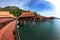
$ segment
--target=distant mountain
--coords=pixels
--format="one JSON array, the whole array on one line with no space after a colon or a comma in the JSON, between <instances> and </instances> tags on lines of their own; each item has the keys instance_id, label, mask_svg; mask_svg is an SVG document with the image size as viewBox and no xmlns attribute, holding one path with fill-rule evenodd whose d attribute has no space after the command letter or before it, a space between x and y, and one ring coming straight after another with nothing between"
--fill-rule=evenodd
<instances>
[{"instance_id":1,"label":"distant mountain","mask_svg":"<svg viewBox=\"0 0 60 40\"><path fill-rule=\"evenodd\" d=\"M18 8L19 7L13 6L6 6L8 7L0 8L0 11L6 11L15 10L26 11Z\"/></svg>"}]
</instances>

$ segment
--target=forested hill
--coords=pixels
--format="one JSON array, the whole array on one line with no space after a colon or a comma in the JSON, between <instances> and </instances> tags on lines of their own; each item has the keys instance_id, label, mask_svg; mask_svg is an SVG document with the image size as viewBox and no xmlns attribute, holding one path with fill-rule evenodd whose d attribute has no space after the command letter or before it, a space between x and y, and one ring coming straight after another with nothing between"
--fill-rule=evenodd
<instances>
[{"instance_id":1,"label":"forested hill","mask_svg":"<svg viewBox=\"0 0 60 40\"><path fill-rule=\"evenodd\" d=\"M8 11L15 16L20 16L22 12L26 11L18 8L19 7L12 6L8 6L3 8L0 7L0 11Z\"/></svg>"},{"instance_id":2,"label":"forested hill","mask_svg":"<svg viewBox=\"0 0 60 40\"><path fill-rule=\"evenodd\" d=\"M0 11L8 11L12 14L17 17L21 15L21 13L27 11L14 6L8 6L3 8L0 7ZM39 15L35 12L34 12L36 16Z\"/></svg>"}]
</instances>

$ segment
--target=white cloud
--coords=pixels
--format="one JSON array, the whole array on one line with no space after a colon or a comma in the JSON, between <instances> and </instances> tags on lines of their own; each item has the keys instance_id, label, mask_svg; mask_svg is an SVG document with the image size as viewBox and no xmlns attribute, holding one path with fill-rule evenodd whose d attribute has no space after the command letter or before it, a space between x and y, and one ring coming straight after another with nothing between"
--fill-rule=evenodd
<instances>
[{"instance_id":1,"label":"white cloud","mask_svg":"<svg viewBox=\"0 0 60 40\"><path fill-rule=\"evenodd\" d=\"M55 10L51 11L47 11L43 12L38 12L38 14L40 14L44 16L48 16L46 17L52 16L56 17L56 15L54 11Z\"/></svg>"},{"instance_id":2,"label":"white cloud","mask_svg":"<svg viewBox=\"0 0 60 40\"><path fill-rule=\"evenodd\" d=\"M28 4L31 0L21 0L23 1L19 1L17 4L18 7L24 9L24 6Z\"/></svg>"},{"instance_id":3,"label":"white cloud","mask_svg":"<svg viewBox=\"0 0 60 40\"><path fill-rule=\"evenodd\" d=\"M55 11L55 16L58 17L60 17L60 0L46 0L52 3L55 7L54 11L55 9L54 13Z\"/></svg>"}]
</instances>

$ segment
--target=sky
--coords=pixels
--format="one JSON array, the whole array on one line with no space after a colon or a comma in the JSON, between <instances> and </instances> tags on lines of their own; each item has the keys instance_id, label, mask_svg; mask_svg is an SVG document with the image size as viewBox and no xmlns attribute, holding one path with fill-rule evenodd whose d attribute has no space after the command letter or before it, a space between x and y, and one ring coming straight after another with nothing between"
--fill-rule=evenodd
<instances>
[{"instance_id":1,"label":"sky","mask_svg":"<svg viewBox=\"0 0 60 40\"><path fill-rule=\"evenodd\" d=\"M19 7L21 9L28 10L36 12L41 15L46 16L52 16L59 17L60 19L60 0L0 0L0 7L13 6Z\"/></svg>"}]
</instances>

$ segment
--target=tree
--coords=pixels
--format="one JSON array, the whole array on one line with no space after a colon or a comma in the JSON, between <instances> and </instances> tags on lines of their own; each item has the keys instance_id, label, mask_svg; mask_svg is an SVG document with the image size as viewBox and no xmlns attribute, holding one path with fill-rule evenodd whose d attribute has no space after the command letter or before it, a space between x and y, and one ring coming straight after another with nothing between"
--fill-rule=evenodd
<instances>
[{"instance_id":1,"label":"tree","mask_svg":"<svg viewBox=\"0 0 60 40\"><path fill-rule=\"evenodd\" d=\"M36 12L33 13L35 14L33 15L38 16L38 13Z\"/></svg>"}]
</instances>

